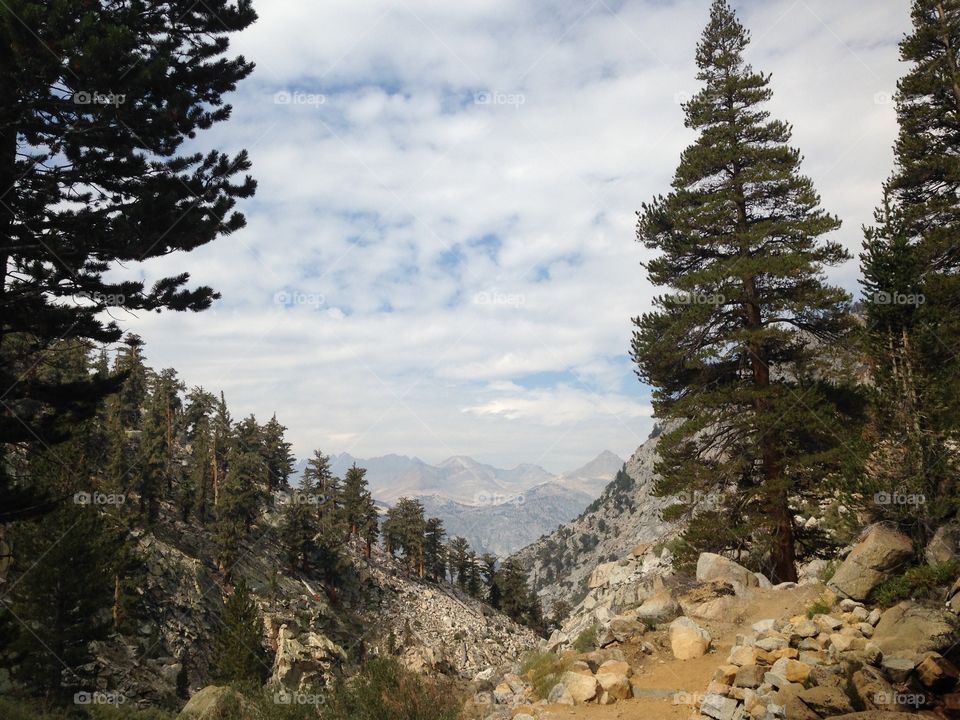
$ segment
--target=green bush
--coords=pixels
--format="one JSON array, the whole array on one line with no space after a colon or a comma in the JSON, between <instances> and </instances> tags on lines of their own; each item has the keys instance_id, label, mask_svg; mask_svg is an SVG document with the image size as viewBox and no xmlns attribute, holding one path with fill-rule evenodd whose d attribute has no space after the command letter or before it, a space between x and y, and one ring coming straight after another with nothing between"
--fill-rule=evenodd
<instances>
[{"instance_id":1,"label":"green bush","mask_svg":"<svg viewBox=\"0 0 960 720\"><path fill-rule=\"evenodd\" d=\"M332 694L323 715L326 720L456 720L459 716L465 700L464 693L458 690L449 681L432 681L406 669L397 661L391 658L378 658L366 664L359 674L348 681L339 683Z\"/></svg>"},{"instance_id":2,"label":"green bush","mask_svg":"<svg viewBox=\"0 0 960 720\"><path fill-rule=\"evenodd\" d=\"M821 581L825 583L829 582L835 574L842 562L840 559L834 559L827 562L822 575Z\"/></svg>"},{"instance_id":3,"label":"green bush","mask_svg":"<svg viewBox=\"0 0 960 720\"><path fill-rule=\"evenodd\" d=\"M572 666L572 658L568 656L562 656L549 652L533 652L524 657L521 664L520 674L530 682L536 696L542 699L546 699L550 691L559 680L560 676Z\"/></svg>"},{"instance_id":4,"label":"green bush","mask_svg":"<svg viewBox=\"0 0 960 720\"><path fill-rule=\"evenodd\" d=\"M882 607L889 607L907 599L936 599L940 589L954 581L958 571L957 563L948 563L935 565L919 565L909 568L901 575L888 579L876 588L870 596L873 603Z\"/></svg>"},{"instance_id":5,"label":"green bush","mask_svg":"<svg viewBox=\"0 0 960 720\"><path fill-rule=\"evenodd\" d=\"M807 610L806 615L808 619L812 619L816 615L826 615L830 613L832 609L832 604L821 597L815 601Z\"/></svg>"},{"instance_id":6,"label":"green bush","mask_svg":"<svg viewBox=\"0 0 960 720\"><path fill-rule=\"evenodd\" d=\"M580 632L573 644L573 648L578 652L585 653L595 649L597 642L597 636L599 628L597 624L593 624Z\"/></svg>"}]
</instances>

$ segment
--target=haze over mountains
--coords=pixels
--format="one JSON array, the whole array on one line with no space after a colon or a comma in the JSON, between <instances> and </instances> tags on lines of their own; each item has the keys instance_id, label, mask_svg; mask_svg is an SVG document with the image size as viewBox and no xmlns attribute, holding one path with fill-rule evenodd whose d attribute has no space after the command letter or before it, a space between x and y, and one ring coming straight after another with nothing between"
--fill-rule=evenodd
<instances>
[{"instance_id":1,"label":"haze over mountains","mask_svg":"<svg viewBox=\"0 0 960 720\"><path fill-rule=\"evenodd\" d=\"M353 463L368 470L366 477L374 499L390 506L402 497L418 498L423 504L427 515L443 518L448 536L462 535L479 553L490 552L500 556L508 555L577 516L589 503L599 495L623 465L623 460L611 451L604 451L595 458L579 468L556 475L535 464L524 463L510 469L497 468L466 456L454 456L434 466L417 458L393 454L372 458L357 458L347 453L331 456L331 466L335 475L342 477Z\"/></svg>"}]
</instances>

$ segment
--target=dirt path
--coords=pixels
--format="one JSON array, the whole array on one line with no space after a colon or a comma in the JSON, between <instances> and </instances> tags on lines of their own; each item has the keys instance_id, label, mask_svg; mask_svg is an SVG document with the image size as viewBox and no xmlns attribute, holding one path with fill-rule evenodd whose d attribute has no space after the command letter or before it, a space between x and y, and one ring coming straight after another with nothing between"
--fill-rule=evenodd
<instances>
[{"instance_id":1,"label":"dirt path","mask_svg":"<svg viewBox=\"0 0 960 720\"><path fill-rule=\"evenodd\" d=\"M665 641L665 631L659 631L657 639L664 649L649 657L638 653L637 648L628 646L622 648L636 670L632 683L650 695L609 705L549 706L539 708L541 718L597 720L660 720L689 719L692 713L692 704L704 691L711 680L717 666L723 663L738 634L749 632L751 625L758 620L791 616L803 613L823 591L823 586L818 584L787 590L755 590L750 603L742 615L726 623L701 622L713 638L712 651L703 657L685 661L675 660L669 650L669 643Z\"/></svg>"}]
</instances>

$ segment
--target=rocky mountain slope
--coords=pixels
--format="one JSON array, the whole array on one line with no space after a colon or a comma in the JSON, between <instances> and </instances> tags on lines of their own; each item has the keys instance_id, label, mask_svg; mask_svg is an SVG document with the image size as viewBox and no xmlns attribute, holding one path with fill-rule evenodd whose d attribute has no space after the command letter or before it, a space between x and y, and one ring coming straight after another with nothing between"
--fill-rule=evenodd
<instances>
[{"instance_id":1,"label":"rocky mountain slope","mask_svg":"<svg viewBox=\"0 0 960 720\"><path fill-rule=\"evenodd\" d=\"M448 536L463 536L473 549L480 553L490 552L500 557L505 557L525 546L546 532L575 517L593 500L594 496L564 486L556 482L548 482L536 486L504 502L485 505L467 505L436 496L419 497L427 516L435 516L443 519Z\"/></svg>"},{"instance_id":2,"label":"rocky mountain slope","mask_svg":"<svg viewBox=\"0 0 960 720\"><path fill-rule=\"evenodd\" d=\"M673 501L654 496L654 470L657 436L656 430L636 451L626 463L622 471L606 487L600 496L579 516L517 552L516 556L529 572L531 582L548 610L554 600L578 601L586 592L588 579L597 565L626 556L636 545L656 543L675 537L678 528L660 519L660 510Z\"/></svg>"},{"instance_id":3,"label":"rocky mountain slope","mask_svg":"<svg viewBox=\"0 0 960 720\"><path fill-rule=\"evenodd\" d=\"M212 637L222 630L220 615L224 598L239 579L244 579L253 593L264 621L262 642L265 672L276 685L293 690L328 685L336 675L348 674L363 657L391 654L416 671L471 677L482 668L514 661L536 641L535 635L489 607L451 587L427 583L411 576L395 561L375 547L371 559L365 559L362 546L347 544L343 549L345 566L334 602L315 580L290 571L278 539L278 524L285 494L275 493L272 508L263 511L239 547L238 560L228 583L213 563L213 539L209 529L179 520L173 506L164 506L160 520L150 530L136 529L132 537L142 567L134 580L137 602L122 631L94 644L95 659L79 686L118 693L130 703L178 709L192 693L209 684ZM12 668L22 661L11 649L0 649L3 668ZM11 690L10 673L0 674L0 693Z\"/></svg>"}]
</instances>

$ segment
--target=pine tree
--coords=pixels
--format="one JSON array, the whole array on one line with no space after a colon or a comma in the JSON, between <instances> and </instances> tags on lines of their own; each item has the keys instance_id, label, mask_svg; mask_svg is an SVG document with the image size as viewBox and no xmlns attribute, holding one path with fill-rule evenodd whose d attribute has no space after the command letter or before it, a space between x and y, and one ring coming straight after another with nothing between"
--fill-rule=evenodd
<instances>
[{"instance_id":1,"label":"pine tree","mask_svg":"<svg viewBox=\"0 0 960 720\"><path fill-rule=\"evenodd\" d=\"M189 391L181 420L187 445L189 449L178 495L178 503L184 522L193 513L201 523L205 523L212 517L213 501L213 433L211 417L216 400L215 396L199 387L194 387Z\"/></svg>"},{"instance_id":2,"label":"pine tree","mask_svg":"<svg viewBox=\"0 0 960 720\"><path fill-rule=\"evenodd\" d=\"M259 454L243 450L238 446L232 449L227 461L227 469L220 492L216 508L217 516L214 530L216 543L218 550L218 563L220 570L228 576L238 557L238 549L257 515L266 483L266 467Z\"/></svg>"},{"instance_id":3,"label":"pine tree","mask_svg":"<svg viewBox=\"0 0 960 720\"><path fill-rule=\"evenodd\" d=\"M291 569L307 573L310 560L317 547L317 537L321 532L311 500L316 497L311 486L307 485L293 491L287 496L287 503L284 509L281 526L281 537Z\"/></svg>"},{"instance_id":4,"label":"pine tree","mask_svg":"<svg viewBox=\"0 0 960 720\"><path fill-rule=\"evenodd\" d=\"M497 580L497 570L498 558L490 553L486 553L481 556L480 560L482 567L483 582L486 589L486 600L490 606L496 609L500 609L502 601L500 590Z\"/></svg>"},{"instance_id":5,"label":"pine tree","mask_svg":"<svg viewBox=\"0 0 960 720\"><path fill-rule=\"evenodd\" d=\"M224 394L221 390L219 398L215 405L212 421L213 439L212 447L213 451L213 459L211 468L212 476L213 500L214 506L219 503L220 486L227 470L227 460L233 441L233 423L225 399Z\"/></svg>"},{"instance_id":6,"label":"pine tree","mask_svg":"<svg viewBox=\"0 0 960 720\"><path fill-rule=\"evenodd\" d=\"M278 422L275 413L262 430L265 457L268 473L268 491L271 492L275 489L281 489L289 487L289 479L295 464L295 459L292 453L291 444L285 440L284 435L287 428Z\"/></svg>"},{"instance_id":7,"label":"pine tree","mask_svg":"<svg viewBox=\"0 0 960 720\"><path fill-rule=\"evenodd\" d=\"M465 538L458 536L454 536L450 541L448 545L447 552L451 577L451 581L455 581L458 587L465 590L467 586L469 578L469 545Z\"/></svg>"},{"instance_id":8,"label":"pine tree","mask_svg":"<svg viewBox=\"0 0 960 720\"><path fill-rule=\"evenodd\" d=\"M256 183L244 175L251 166L245 150L232 157L215 150L203 152L194 140L197 133L229 118L231 110L223 99L254 67L242 57L227 57L229 35L250 25L256 16L249 1L212 0L180 11L164 3L39 3L11 0L0 15L0 87L4 100L0 122L0 265L5 271L0 287L0 383L9 412L0 416L0 454L13 453L12 444L40 441L49 446L66 440L84 419L92 418L103 399L115 390L120 379L91 376L66 384L43 382L27 373L59 340L84 339L100 344L117 342L122 334L117 324L103 320L106 309L202 311L217 295L208 287L190 288L188 273L178 273L145 287L143 281L116 279L124 264L184 253L242 228L245 218L233 209L238 200L253 195ZM8 479L6 458L0 456L0 516L2 520L49 510L51 506L34 506L29 488Z\"/></svg>"},{"instance_id":9,"label":"pine tree","mask_svg":"<svg viewBox=\"0 0 960 720\"><path fill-rule=\"evenodd\" d=\"M317 519L320 526L325 532L333 535L342 532L342 515L343 503L342 492L339 479L333 476L330 464L330 457L317 450L308 461L303 474L302 487L310 486L317 496Z\"/></svg>"},{"instance_id":10,"label":"pine tree","mask_svg":"<svg viewBox=\"0 0 960 720\"><path fill-rule=\"evenodd\" d=\"M866 470L870 486L865 495L923 495L926 504L874 504L874 515L900 523L921 545L944 520L955 515L958 497L956 444L960 417L960 246L956 240L960 227L960 58L960 5L954 0L913 0L912 9L913 31L900 42L901 57L911 68L899 82L896 103L900 129L895 148L895 170L884 188L884 205L877 211L875 227L867 228L861 261L872 373L876 390L871 437L873 448Z\"/></svg>"},{"instance_id":11,"label":"pine tree","mask_svg":"<svg viewBox=\"0 0 960 720\"><path fill-rule=\"evenodd\" d=\"M433 517L426 520L424 539L424 561L427 576L432 580L439 583L445 579L447 568L447 561L444 543L446 533L441 518Z\"/></svg>"},{"instance_id":12,"label":"pine tree","mask_svg":"<svg viewBox=\"0 0 960 720\"><path fill-rule=\"evenodd\" d=\"M371 500L366 479L365 480L366 469L357 467L355 463L348 470L344 479L342 492L343 510L343 518L348 536L358 536L360 529L368 520L368 513Z\"/></svg>"},{"instance_id":13,"label":"pine tree","mask_svg":"<svg viewBox=\"0 0 960 720\"><path fill-rule=\"evenodd\" d=\"M161 496L172 493L174 481L179 481L180 465L175 463L176 437L179 432L179 420L181 408L180 391L182 386L173 369L167 369L154 376L140 440L141 461L140 466L140 498L141 512L151 521L156 520Z\"/></svg>"},{"instance_id":14,"label":"pine tree","mask_svg":"<svg viewBox=\"0 0 960 720\"><path fill-rule=\"evenodd\" d=\"M123 346L118 353L114 367L115 374L124 377L123 382L117 395L119 417L124 428L131 430L141 430L143 409L148 397L148 388L147 373L142 354L143 342L139 335L129 334L124 339Z\"/></svg>"},{"instance_id":15,"label":"pine tree","mask_svg":"<svg viewBox=\"0 0 960 720\"><path fill-rule=\"evenodd\" d=\"M632 350L640 379L653 387L656 416L675 423L659 440L660 493L691 498L718 493L723 508L717 513L694 513L686 539L702 549L754 549L758 563L779 581L796 580L792 500L807 491L841 463L841 439L848 423L843 404L847 395L830 380L822 365L824 346L850 330L846 293L823 282L822 269L848 259L842 245L817 239L840 226L837 218L822 211L811 181L799 173L801 154L790 147L790 125L771 119L762 105L771 98L770 78L754 71L742 58L750 38L725 0L716 0L695 56L704 88L685 105L686 125L699 133L695 142L684 151L668 196L656 198L639 212L638 240L661 254L646 265L651 283L674 290L653 300L657 310L637 318Z\"/></svg>"},{"instance_id":16,"label":"pine tree","mask_svg":"<svg viewBox=\"0 0 960 720\"><path fill-rule=\"evenodd\" d=\"M399 499L394 507L388 509L382 530L386 551L392 555L398 551L402 553L408 569L411 573L415 573L420 577L424 577L426 572L425 555L425 536L427 528L422 504L417 500L403 497Z\"/></svg>"},{"instance_id":17,"label":"pine tree","mask_svg":"<svg viewBox=\"0 0 960 720\"><path fill-rule=\"evenodd\" d=\"M28 477L51 496L64 499L51 511L35 520L9 525L7 537L13 550L15 579L11 578L4 602L17 622L19 633L13 644L21 660L18 664L18 682L56 702L63 702L79 681L90 682L83 667L92 660L89 642L103 638L110 629L104 613L110 606L112 585L104 580L112 576L120 534L109 530L107 520L101 513L100 495L94 495L95 462L102 443L101 432L94 420L87 420L75 429L67 441L19 457L23 464L16 474ZM45 382L67 382L88 372L87 348L76 341L66 341L52 351L40 371Z\"/></svg>"},{"instance_id":18,"label":"pine tree","mask_svg":"<svg viewBox=\"0 0 960 720\"><path fill-rule=\"evenodd\" d=\"M262 646L263 624L258 607L244 580L240 578L224 605L221 617L221 628L214 636L211 678L218 683L233 683L249 687L258 687L268 675L269 666Z\"/></svg>"}]
</instances>

